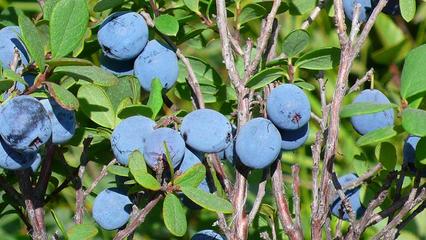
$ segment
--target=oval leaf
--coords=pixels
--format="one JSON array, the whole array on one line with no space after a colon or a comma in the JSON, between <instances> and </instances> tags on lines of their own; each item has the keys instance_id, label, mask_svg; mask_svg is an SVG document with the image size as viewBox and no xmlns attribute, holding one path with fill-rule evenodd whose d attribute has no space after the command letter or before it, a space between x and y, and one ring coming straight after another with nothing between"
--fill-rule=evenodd
<instances>
[{"instance_id":1,"label":"oval leaf","mask_svg":"<svg viewBox=\"0 0 426 240\"><path fill-rule=\"evenodd\" d=\"M239 19L239 23L238 23L240 26L246 23L256 19L261 18L267 14L267 10L262 6L258 4L248 4L248 5L244 7L240 14Z\"/></svg>"},{"instance_id":2,"label":"oval leaf","mask_svg":"<svg viewBox=\"0 0 426 240\"><path fill-rule=\"evenodd\" d=\"M174 183L179 186L183 186L198 187L202 181L206 178L206 171L205 166L201 163L199 163L186 170L183 174L178 176L175 180Z\"/></svg>"},{"instance_id":3,"label":"oval leaf","mask_svg":"<svg viewBox=\"0 0 426 240\"><path fill-rule=\"evenodd\" d=\"M129 117L137 115L141 115L146 117L151 118L153 114L151 108L147 106L143 105L133 105L129 106L122 108L120 112L119 111L117 116L121 119L124 119Z\"/></svg>"},{"instance_id":4,"label":"oval leaf","mask_svg":"<svg viewBox=\"0 0 426 240\"><path fill-rule=\"evenodd\" d=\"M199 0L185 0L183 1L186 6L192 11L196 13L199 13Z\"/></svg>"},{"instance_id":5,"label":"oval leaf","mask_svg":"<svg viewBox=\"0 0 426 240\"><path fill-rule=\"evenodd\" d=\"M98 229L92 224L77 224L73 226L67 231L68 239L71 240L84 240L91 239L97 235L98 233Z\"/></svg>"},{"instance_id":6,"label":"oval leaf","mask_svg":"<svg viewBox=\"0 0 426 240\"><path fill-rule=\"evenodd\" d=\"M395 169L397 159L397 155L395 147L392 144L388 142L384 142L376 146L375 153L376 157L381 164L388 170L391 171Z\"/></svg>"},{"instance_id":7,"label":"oval leaf","mask_svg":"<svg viewBox=\"0 0 426 240\"><path fill-rule=\"evenodd\" d=\"M402 113L402 125L405 130L409 133L417 136L422 137L426 136L426 111L422 110L407 108Z\"/></svg>"},{"instance_id":8,"label":"oval leaf","mask_svg":"<svg viewBox=\"0 0 426 240\"><path fill-rule=\"evenodd\" d=\"M157 115L160 111L163 105L162 91L163 89L162 85L159 79L157 78L155 78L152 82L151 86L151 90L149 98L147 104L147 106L151 108L152 112L153 112L152 119L155 119Z\"/></svg>"},{"instance_id":9,"label":"oval leaf","mask_svg":"<svg viewBox=\"0 0 426 240\"><path fill-rule=\"evenodd\" d=\"M114 8L123 4L124 0L99 0L101 1L97 2L93 9L97 12L101 12L106 10L109 9Z\"/></svg>"},{"instance_id":10,"label":"oval leaf","mask_svg":"<svg viewBox=\"0 0 426 240\"><path fill-rule=\"evenodd\" d=\"M21 36L32 58L36 63L40 69L41 72L43 72L45 67L44 46L43 45L42 38L37 28L28 17L27 17L20 11L18 11L19 15L18 19L19 23L19 26L21 30Z\"/></svg>"},{"instance_id":11,"label":"oval leaf","mask_svg":"<svg viewBox=\"0 0 426 240\"><path fill-rule=\"evenodd\" d=\"M143 155L138 151L133 151L129 157L129 166L130 172L134 178L137 183L143 187L150 190L156 191L160 190L161 186L159 182L151 175L147 172L147 169Z\"/></svg>"},{"instance_id":12,"label":"oval leaf","mask_svg":"<svg viewBox=\"0 0 426 240\"><path fill-rule=\"evenodd\" d=\"M54 68L60 66L93 66L94 64L88 60L76 58L55 58L57 59L52 59L45 62L52 68Z\"/></svg>"},{"instance_id":13,"label":"oval leaf","mask_svg":"<svg viewBox=\"0 0 426 240\"><path fill-rule=\"evenodd\" d=\"M81 109L86 116L94 122L104 127L111 128L111 129L115 127L115 113L111 102L106 93L103 89L98 86L90 84L85 85L81 86L77 94L80 103Z\"/></svg>"},{"instance_id":14,"label":"oval leaf","mask_svg":"<svg viewBox=\"0 0 426 240\"><path fill-rule=\"evenodd\" d=\"M393 137L397 135L397 132L392 128L394 127L384 127L386 128L381 128L370 132L364 135L357 140L356 144L359 146L363 146L367 145L381 142L385 140Z\"/></svg>"},{"instance_id":15,"label":"oval leaf","mask_svg":"<svg viewBox=\"0 0 426 240\"><path fill-rule=\"evenodd\" d=\"M397 107L396 105L392 104L379 104L367 102L360 102L358 103L354 103L347 105L343 106L340 115L343 118L352 117L352 116L368 114L379 112L386 110L393 107Z\"/></svg>"},{"instance_id":16,"label":"oval leaf","mask_svg":"<svg viewBox=\"0 0 426 240\"><path fill-rule=\"evenodd\" d=\"M401 95L405 100L416 95L420 95L422 93L426 92L426 68L423 66L426 61L426 44L421 46L414 49L409 52L405 60L405 61L401 77ZM416 96L417 98L422 96Z\"/></svg>"},{"instance_id":17,"label":"oval leaf","mask_svg":"<svg viewBox=\"0 0 426 240\"><path fill-rule=\"evenodd\" d=\"M327 70L332 69L339 64L340 58L340 49L338 48L330 47L332 48L327 48L316 50L313 51L306 54L301 57L296 61L295 66L301 68L313 70Z\"/></svg>"},{"instance_id":18,"label":"oval leaf","mask_svg":"<svg viewBox=\"0 0 426 240\"><path fill-rule=\"evenodd\" d=\"M403 1L399 1L401 13L402 17L408 22L409 22L414 18L416 11L416 0L401 0Z\"/></svg>"},{"instance_id":19,"label":"oval leaf","mask_svg":"<svg viewBox=\"0 0 426 240\"><path fill-rule=\"evenodd\" d=\"M198 188L186 186L181 186L181 190L187 197L200 206L208 210L216 212L228 213L232 213L233 212L233 208L232 204L228 201L213 194L208 193Z\"/></svg>"},{"instance_id":20,"label":"oval leaf","mask_svg":"<svg viewBox=\"0 0 426 240\"><path fill-rule=\"evenodd\" d=\"M284 75L284 72L282 68L277 67L273 67L273 68L264 69L255 75L246 83L246 87L247 87L254 90L257 89L261 88L272 82L276 80Z\"/></svg>"},{"instance_id":21,"label":"oval leaf","mask_svg":"<svg viewBox=\"0 0 426 240\"><path fill-rule=\"evenodd\" d=\"M118 80L116 76L96 66L63 66L55 68L54 73L60 73L74 77L80 79L91 82L98 85L108 87L117 84Z\"/></svg>"},{"instance_id":22,"label":"oval leaf","mask_svg":"<svg viewBox=\"0 0 426 240\"><path fill-rule=\"evenodd\" d=\"M108 172L114 175L126 177L130 176L129 175L129 168L117 165L112 165L107 168L107 170Z\"/></svg>"},{"instance_id":23,"label":"oval leaf","mask_svg":"<svg viewBox=\"0 0 426 240\"><path fill-rule=\"evenodd\" d=\"M162 33L169 36L176 36L176 35L179 30L179 24L177 20L173 16L166 14L162 15L161 15L155 19L154 23L156 28Z\"/></svg>"},{"instance_id":24,"label":"oval leaf","mask_svg":"<svg viewBox=\"0 0 426 240\"><path fill-rule=\"evenodd\" d=\"M76 0L68 1L59 1L54 7L50 19L50 39L53 58L57 58L65 56L72 52L79 44L86 33L89 17L89 12L86 0Z\"/></svg>"},{"instance_id":25,"label":"oval leaf","mask_svg":"<svg viewBox=\"0 0 426 240\"><path fill-rule=\"evenodd\" d=\"M299 29L298 29L289 33L285 38L283 44L283 49L282 51L290 58L291 58L299 53L305 49L309 43L310 37L307 31Z\"/></svg>"},{"instance_id":26,"label":"oval leaf","mask_svg":"<svg viewBox=\"0 0 426 240\"><path fill-rule=\"evenodd\" d=\"M173 194L167 194L164 200L163 205L163 212L162 212L165 225L170 232L171 233L176 236L181 237L186 233L187 227L187 222L184 210L178 198Z\"/></svg>"},{"instance_id":27,"label":"oval leaf","mask_svg":"<svg viewBox=\"0 0 426 240\"><path fill-rule=\"evenodd\" d=\"M46 85L48 89L49 93L61 107L70 110L77 110L79 106L79 102L77 98L69 91L63 87L55 83L49 82L45 82Z\"/></svg>"}]
</instances>

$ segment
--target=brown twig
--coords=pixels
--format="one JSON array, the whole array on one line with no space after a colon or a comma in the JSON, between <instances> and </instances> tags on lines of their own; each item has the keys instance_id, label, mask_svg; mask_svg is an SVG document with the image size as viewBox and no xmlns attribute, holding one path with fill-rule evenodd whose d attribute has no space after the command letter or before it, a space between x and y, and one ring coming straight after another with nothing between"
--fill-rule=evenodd
<instances>
[{"instance_id":1,"label":"brown twig","mask_svg":"<svg viewBox=\"0 0 426 240\"><path fill-rule=\"evenodd\" d=\"M372 67L361 79L357 80L353 86L348 90L347 94L350 94L358 90L359 90L360 86L366 82L371 80L373 78L374 74L374 70Z\"/></svg>"},{"instance_id":2,"label":"brown twig","mask_svg":"<svg viewBox=\"0 0 426 240\"><path fill-rule=\"evenodd\" d=\"M37 195L40 199L43 199L47 189L48 183L52 173L52 165L53 159L57 146L53 144L49 144L47 150L48 148L47 152L46 159L43 161L40 173L40 176L35 191Z\"/></svg>"},{"instance_id":3,"label":"brown twig","mask_svg":"<svg viewBox=\"0 0 426 240\"><path fill-rule=\"evenodd\" d=\"M319 14L320 12L324 7L326 3L326 0L319 0L317 5L313 10L309 16L302 24L301 29L306 30L313 22Z\"/></svg>"},{"instance_id":4,"label":"brown twig","mask_svg":"<svg viewBox=\"0 0 426 240\"><path fill-rule=\"evenodd\" d=\"M84 192L84 198L86 198L94 189L104 177L108 175L108 167L109 167L117 163L117 160L115 159L113 159L106 165L102 167L101 171L98 176L94 179L92 183Z\"/></svg>"},{"instance_id":5,"label":"brown twig","mask_svg":"<svg viewBox=\"0 0 426 240\"><path fill-rule=\"evenodd\" d=\"M93 137L92 136L88 136L83 142L83 152L81 156L80 166L78 171L78 175L76 186L76 210L74 218L74 222L77 224L82 224L83 219L84 215L84 202L85 198L83 184L83 178L88 160L88 156L89 146L90 146L93 139Z\"/></svg>"},{"instance_id":6,"label":"brown twig","mask_svg":"<svg viewBox=\"0 0 426 240\"><path fill-rule=\"evenodd\" d=\"M125 229L119 231L115 237L114 236L114 240L120 240L124 239L134 232L137 228L141 224L143 223L146 217L151 211L158 203L163 197L163 195L159 194L156 197L149 201L145 207L137 212L133 221L132 221L127 225Z\"/></svg>"},{"instance_id":7,"label":"brown twig","mask_svg":"<svg viewBox=\"0 0 426 240\"><path fill-rule=\"evenodd\" d=\"M303 234L301 216L301 208L300 189L300 178L299 174L300 172L300 168L297 164L292 166L293 187L293 206L295 218L295 224L301 233L302 234Z\"/></svg>"},{"instance_id":8,"label":"brown twig","mask_svg":"<svg viewBox=\"0 0 426 240\"><path fill-rule=\"evenodd\" d=\"M255 218L259 210L264 197L266 192L266 186L269 175L269 169L264 169L263 174L262 180L259 184L258 187L258 191L252 208L249 214L248 219L248 225L252 225L251 224Z\"/></svg>"},{"instance_id":9,"label":"brown twig","mask_svg":"<svg viewBox=\"0 0 426 240\"><path fill-rule=\"evenodd\" d=\"M285 233L287 234L290 239L295 240L303 239L303 235L301 231L294 225L289 209L288 204L283 188L284 184L282 174L281 163L279 159L273 164L272 169L273 173L272 174L272 188L274 197L277 204L278 211L278 215Z\"/></svg>"}]
</instances>

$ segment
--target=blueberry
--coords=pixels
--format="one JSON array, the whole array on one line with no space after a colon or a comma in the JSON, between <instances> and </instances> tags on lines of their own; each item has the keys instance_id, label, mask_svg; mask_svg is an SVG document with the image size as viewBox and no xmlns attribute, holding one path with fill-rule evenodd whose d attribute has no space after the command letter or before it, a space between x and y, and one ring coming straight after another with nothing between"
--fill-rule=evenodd
<instances>
[{"instance_id":1,"label":"blueberry","mask_svg":"<svg viewBox=\"0 0 426 240\"><path fill-rule=\"evenodd\" d=\"M176 54L171 50L164 46L156 40L150 40L142 52L138 57L135 62L134 67L136 77L139 79L140 84L144 90L149 92L151 89L151 84L153 79L158 78L162 84L164 89L170 89L174 85L177 80L178 76L178 62Z\"/></svg>"},{"instance_id":2,"label":"blueberry","mask_svg":"<svg viewBox=\"0 0 426 240\"><path fill-rule=\"evenodd\" d=\"M20 170L32 167L36 168L37 163L39 165L41 161L41 158L39 154L34 152L35 153L20 153L16 151L9 146L7 144L1 137L0 140L0 167L5 169L12 170Z\"/></svg>"},{"instance_id":3,"label":"blueberry","mask_svg":"<svg viewBox=\"0 0 426 240\"><path fill-rule=\"evenodd\" d=\"M101 68L109 72L118 76L131 75L133 75L134 71L134 61L133 59L129 60L118 60L110 58L102 54L101 55L99 59Z\"/></svg>"},{"instance_id":4,"label":"blueberry","mask_svg":"<svg viewBox=\"0 0 426 240\"><path fill-rule=\"evenodd\" d=\"M344 10L345 14L348 19L348 20L352 21L354 12L355 4L359 4L361 5L359 19L360 22L366 22L368 19L374 8L372 4L371 0L344 0L343 3Z\"/></svg>"},{"instance_id":5,"label":"blueberry","mask_svg":"<svg viewBox=\"0 0 426 240\"><path fill-rule=\"evenodd\" d=\"M267 111L269 119L279 128L284 129L292 130L300 128L308 122L310 118L311 110L310 104L308 99L305 93L298 87L294 85L290 84L284 84L272 90L270 95L267 100Z\"/></svg>"},{"instance_id":6,"label":"blueberry","mask_svg":"<svg viewBox=\"0 0 426 240\"><path fill-rule=\"evenodd\" d=\"M146 45L148 40L148 27L143 17L139 14L135 12L116 12L105 19L101 26L97 36L100 45L104 54L110 58L120 60L128 60L136 58L139 55Z\"/></svg>"},{"instance_id":7,"label":"blueberry","mask_svg":"<svg viewBox=\"0 0 426 240\"><path fill-rule=\"evenodd\" d=\"M143 154L145 141L147 136L154 131L154 127L156 126L156 123L150 119L143 116L133 116L123 120L117 125L112 134L111 139L111 144L114 155L119 163L126 165L128 164L128 157L133 151L138 150Z\"/></svg>"},{"instance_id":8,"label":"blueberry","mask_svg":"<svg viewBox=\"0 0 426 240\"><path fill-rule=\"evenodd\" d=\"M226 150L223 150L218 153L218 157L222 160L226 160L233 165L235 164L235 156L236 158L235 149L235 142L236 141L232 140L229 145L229 146L224 149Z\"/></svg>"},{"instance_id":9,"label":"blueberry","mask_svg":"<svg viewBox=\"0 0 426 240\"><path fill-rule=\"evenodd\" d=\"M44 99L40 101L47 112L51 122L52 126L52 143L57 144L62 144L66 142L71 139L74 135L76 126L76 120L74 111L67 110L63 108L52 98L48 99Z\"/></svg>"},{"instance_id":10,"label":"blueberry","mask_svg":"<svg viewBox=\"0 0 426 240\"><path fill-rule=\"evenodd\" d=\"M196 233L196 234L192 236L191 240L226 240L226 238L212 230L203 230Z\"/></svg>"},{"instance_id":11,"label":"blueberry","mask_svg":"<svg viewBox=\"0 0 426 240\"><path fill-rule=\"evenodd\" d=\"M351 122L354 128L358 133L362 135L366 134L371 131L389 126L393 126L394 122L394 113L393 109L389 109L384 111L375 113L359 115L351 117ZM363 91L354 99L353 103L357 103L366 102L380 104L390 104L390 102L386 96L378 90L373 89L373 90L368 89Z\"/></svg>"},{"instance_id":12,"label":"blueberry","mask_svg":"<svg viewBox=\"0 0 426 240\"><path fill-rule=\"evenodd\" d=\"M416 149L417 145L421 138L417 136L410 136L405 140L403 148L403 156L404 162L407 162L407 165L412 174L416 174L417 169L416 166ZM426 172L422 171L421 174L422 177L426 177Z\"/></svg>"},{"instance_id":13,"label":"blueberry","mask_svg":"<svg viewBox=\"0 0 426 240\"><path fill-rule=\"evenodd\" d=\"M182 135L187 145L198 151L209 153L216 153L221 151L228 147L232 140L232 126L225 116L216 111L208 109L202 109L191 112L182 119L181 131Z\"/></svg>"},{"instance_id":14,"label":"blueberry","mask_svg":"<svg viewBox=\"0 0 426 240\"><path fill-rule=\"evenodd\" d=\"M309 121L308 123L304 125L300 128L295 130L291 130L279 129L282 139L282 150L289 151L297 149L305 143L309 135Z\"/></svg>"},{"instance_id":15,"label":"blueberry","mask_svg":"<svg viewBox=\"0 0 426 240\"><path fill-rule=\"evenodd\" d=\"M281 150L281 136L277 128L269 120L262 118L256 118L247 122L240 130L236 139L236 152L239 159L245 166L256 169L261 169L267 167L276 160Z\"/></svg>"},{"instance_id":16,"label":"blueberry","mask_svg":"<svg viewBox=\"0 0 426 240\"><path fill-rule=\"evenodd\" d=\"M361 203L360 198L360 187L358 187L353 189L345 191L345 196L348 198L354 212L357 218L361 217L365 210ZM349 220L349 217L344 206L343 207L342 200L337 196L336 195L335 199L331 205L331 210L333 215L344 220ZM339 183L342 187L354 181L358 178L355 174L351 173L338 178Z\"/></svg>"},{"instance_id":17,"label":"blueberry","mask_svg":"<svg viewBox=\"0 0 426 240\"><path fill-rule=\"evenodd\" d=\"M19 51L22 65L28 65L29 61L29 56L27 50L22 42L19 37L20 33L20 30L18 26L9 26L0 30L0 60L4 68L9 68L13 61L14 57L14 50L15 46ZM18 68L17 71L22 70L22 68Z\"/></svg>"},{"instance_id":18,"label":"blueberry","mask_svg":"<svg viewBox=\"0 0 426 240\"><path fill-rule=\"evenodd\" d=\"M112 230L120 228L128 222L132 208L132 203L128 197L123 190L116 188L108 188L99 193L95 199L93 205L92 214L94 219L103 229L108 230Z\"/></svg>"},{"instance_id":19,"label":"blueberry","mask_svg":"<svg viewBox=\"0 0 426 240\"><path fill-rule=\"evenodd\" d=\"M35 152L44 144L49 140L52 134L52 125L47 112L39 101L33 97L29 96L17 96L7 102L0 111L0 133L4 140L14 149L21 152Z\"/></svg>"},{"instance_id":20,"label":"blueberry","mask_svg":"<svg viewBox=\"0 0 426 240\"><path fill-rule=\"evenodd\" d=\"M178 131L168 128L158 128L148 135L144 148L144 157L147 164L153 169L154 169L160 159L166 160L165 155L165 150L164 143L166 143L170 156L173 167L176 168L181 162L183 158L185 151L185 143Z\"/></svg>"}]
</instances>

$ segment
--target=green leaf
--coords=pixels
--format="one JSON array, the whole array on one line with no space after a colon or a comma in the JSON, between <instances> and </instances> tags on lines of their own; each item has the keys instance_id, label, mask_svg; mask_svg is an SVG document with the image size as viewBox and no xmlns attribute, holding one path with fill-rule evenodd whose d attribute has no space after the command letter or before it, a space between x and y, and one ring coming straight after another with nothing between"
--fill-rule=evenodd
<instances>
[{"instance_id":1,"label":"green leaf","mask_svg":"<svg viewBox=\"0 0 426 240\"><path fill-rule=\"evenodd\" d=\"M422 165L426 165L426 138L421 138L417 144L416 147L416 151L415 155L416 157L416 163Z\"/></svg>"},{"instance_id":2,"label":"green leaf","mask_svg":"<svg viewBox=\"0 0 426 240\"><path fill-rule=\"evenodd\" d=\"M40 34L38 30L31 20L27 17L20 11L18 11L18 16L19 26L21 30L21 35L22 39L32 58L39 67L41 72L43 72L45 68L45 64L44 49Z\"/></svg>"},{"instance_id":3,"label":"green leaf","mask_svg":"<svg viewBox=\"0 0 426 240\"><path fill-rule=\"evenodd\" d=\"M388 142L383 142L376 146L375 151L375 155L378 160L386 169L390 171L395 169L397 158L396 148L390 143Z\"/></svg>"},{"instance_id":4,"label":"green leaf","mask_svg":"<svg viewBox=\"0 0 426 240\"><path fill-rule=\"evenodd\" d=\"M352 117L352 116L368 114L374 113L381 112L390 108L397 107L395 104L379 104L368 102L357 102L359 103L354 103L347 105L343 106L341 110L340 115L342 118Z\"/></svg>"},{"instance_id":5,"label":"green leaf","mask_svg":"<svg viewBox=\"0 0 426 240\"><path fill-rule=\"evenodd\" d=\"M79 102L77 98L69 91L63 87L55 83L51 82L45 82L46 87L47 86L50 96L54 98L57 103L62 107L69 110L77 110L79 107Z\"/></svg>"},{"instance_id":6,"label":"green leaf","mask_svg":"<svg viewBox=\"0 0 426 240\"><path fill-rule=\"evenodd\" d=\"M183 174L179 175L174 181L175 184L179 186L183 186L198 187L202 181L206 178L206 171L205 166L201 163L199 163L186 170Z\"/></svg>"},{"instance_id":7,"label":"green leaf","mask_svg":"<svg viewBox=\"0 0 426 240\"><path fill-rule=\"evenodd\" d=\"M111 86L117 84L118 78L112 74L96 66L62 66L55 68L54 73L60 73L74 77L80 79L91 82L100 86L104 86L106 87Z\"/></svg>"},{"instance_id":8,"label":"green leaf","mask_svg":"<svg viewBox=\"0 0 426 240\"><path fill-rule=\"evenodd\" d=\"M63 224L61 220L58 217L53 209L50 209L50 212L56 224L65 238L66 239L68 239L68 237Z\"/></svg>"},{"instance_id":9,"label":"green leaf","mask_svg":"<svg viewBox=\"0 0 426 240\"><path fill-rule=\"evenodd\" d=\"M267 10L262 6L258 4L249 4L245 6L241 12L239 17L239 21L238 25L240 26L244 24L253 20L261 18L267 14Z\"/></svg>"},{"instance_id":10,"label":"green leaf","mask_svg":"<svg viewBox=\"0 0 426 240\"><path fill-rule=\"evenodd\" d=\"M198 188L186 186L181 186L181 191L190 199L195 203L204 208L211 211L218 212L227 213L231 213L233 212L233 208L232 204L228 201L213 194L208 193Z\"/></svg>"},{"instance_id":11,"label":"green leaf","mask_svg":"<svg viewBox=\"0 0 426 240\"><path fill-rule=\"evenodd\" d=\"M93 9L94 9L95 12L100 12L104 11L108 9L114 8L123 4L124 2L124 0L99 0L101 1L97 2Z\"/></svg>"},{"instance_id":12,"label":"green leaf","mask_svg":"<svg viewBox=\"0 0 426 240\"><path fill-rule=\"evenodd\" d=\"M115 127L115 113L112 104L105 91L100 87L95 85L89 84L81 86L77 94L80 104L80 108L86 116L94 122L104 127L111 129Z\"/></svg>"},{"instance_id":13,"label":"green leaf","mask_svg":"<svg viewBox=\"0 0 426 240\"><path fill-rule=\"evenodd\" d=\"M174 179L174 175L175 173L173 163L171 159L169 148L165 140L163 143L163 144L165 152L166 160L168 164L170 170L171 178L172 179Z\"/></svg>"},{"instance_id":14,"label":"green leaf","mask_svg":"<svg viewBox=\"0 0 426 240\"><path fill-rule=\"evenodd\" d=\"M8 68L4 68L6 69L3 69L3 78L6 80L10 80L16 82L18 82L26 86L28 86L28 84L20 75Z\"/></svg>"},{"instance_id":15,"label":"green leaf","mask_svg":"<svg viewBox=\"0 0 426 240\"><path fill-rule=\"evenodd\" d=\"M247 87L254 90L261 88L283 76L285 71L281 68L277 67L271 67L273 68L268 68L261 71L256 74L251 78L247 81L246 86Z\"/></svg>"},{"instance_id":16,"label":"green leaf","mask_svg":"<svg viewBox=\"0 0 426 240\"><path fill-rule=\"evenodd\" d=\"M409 99L407 98L413 97L417 98L423 96L426 91L426 69L423 65L426 61L426 44L425 44L410 51L406 57L401 77L401 96L405 99Z\"/></svg>"},{"instance_id":17,"label":"green leaf","mask_svg":"<svg viewBox=\"0 0 426 240\"><path fill-rule=\"evenodd\" d=\"M417 109L406 108L402 113L402 125L405 130L409 133L417 136L422 137L426 136L426 111Z\"/></svg>"},{"instance_id":18,"label":"green leaf","mask_svg":"<svg viewBox=\"0 0 426 240\"><path fill-rule=\"evenodd\" d=\"M46 20L50 20L51 15L54 7L60 0L46 0L43 9L43 18Z\"/></svg>"},{"instance_id":19,"label":"green leaf","mask_svg":"<svg viewBox=\"0 0 426 240\"><path fill-rule=\"evenodd\" d=\"M152 119L155 119L157 115L160 111L163 105L162 91L163 89L162 85L159 79L157 78L156 78L152 81L151 86L151 90L149 98L147 104L147 106L151 108L152 112L153 112Z\"/></svg>"},{"instance_id":20,"label":"green leaf","mask_svg":"<svg viewBox=\"0 0 426 240\"><path fill-rule=\"evenodd\" d=\"M163 14L156 18L155 17L154 23L156 28L162 33L169 36L176 36L176 35L179 30L179 24L175 17L172 16L167 14Z\"/></svg>"},{"instance_id":21,"label":"green leaf","mask_svg":"<svg viewBox=\"0 0 426 240\"><path fill-rule=\"evenodd\" d=\"M131 83L127 78L119 78L119 80L116 84L109 87L105 88L105 91L110 99L112 104L115 111L118 112L118 107L123 100L127 98L131 99L130 100L130 106L132 103L132 99L133 95Z\"/></svg>"},{"instance_id":22,"label":"green leaf","mask_svg":"<svg viewBox=\"0 0 426 240\"><path fill-rule=\"evenodd\" d=\"M397 135L397 132L393 129L394 128L390 126L383 128L377 129L366 134L362 136L357 140L356 144L359 146L363 146L376 143L382 142Z\"/></svg>"},{"instance_id":23,"label":"green leaf","mask_svg":"<svg viewBox=\"0 0 426 240\"><path fill-rule=\"evenodd\" d=\"M307 82L303 81L298 81L293 83L295 84L295 85L303 89L309 91L311 91L315 90L315 86Z\"/></svg>"},{"instance_id":24,"label":"green leaf","mask_svg":"<svg viewBox=\"0 0 426 240\"><path fill-rule=\"evenodd\" d=\"M130 172L133 176L137 183L143 187L150 190L156 191L160 190L161 186L159 182L153 176L148 173L145 161L143 156L140 152L136 150L129 155L129 166Z\"/></svg>"},{"instance_id":25,"label":"green leaf","mask_svg":"<svg viewBox=\"0 0 426 240\"><path fill-rule=\"evenodd\" d=\"M402 17L404 18L406 22L410 22L414 17L416 12L416 0L401 0L403 1L399 1L400 9Z\"/></svg>"},{"instance_id":26,"label":"green leaf","mask_svg":"<svg viewBox=\"0 0 426 240\"><path fill-rule=\"evenodd\" d=\"M290 58L294 57L295 56L306 48L309 43L310 39L310 37L307 31L299 29L298 29L289 33L285 38L283 42L283 49L282 51Z\"/></svg>"},{"instance_id":27,"label":"green leaf","mask_svg":"<svg viewBox=\"0 0 426 240\"><path fill-rule=\"evenodd\" d=\"M184 210L179 199L175 195L170 193L166 195L163 204L163 209L162 213L164 222L167 229L174 235L180 237L184 236L187 230L187 222Z\"/></svg>"},{"instance_id":28,"label":"green leaf","mask_svg":"<svg viewBox=\"0 0 426 240\"><path fill-rule=\"evenodd\" d=\"M58 58L54 59L48 60L45 62L52 68L54 68L60 66L93 66L94 64L88 60L76 58Z\"/></svg>"},{"instance_id":29,"label":"green leaf","mask_svg":"<svg viewBox=\"0 0 426 240\"><path fill-rule=\"evenodd\" d=\"M183 0L184 4L192 11L196 13L199 13L199 0Z\"/></svg>"},{"instance_id":30,"label":"green leaf","mask_svg":"<svg viewBox=\"0 0 426 240\"><path fill-rule=\"evenodd\" d=\"M153 114L151 108L147 106L143 105L130 105L132 106L128 106L122 109L121 110L117 115L120 119L124 119L129 117L137 115L141 115L146 117L151 118Z\"/></svg>"},{"instance_id":31,"label":"green leaf","mask_svg":"<svg viewBox=\"0 0 426 240\"><path fill-rule=\"evenodd\" d=\"M72 52L79 44L85 34L89 19L89 12L86 0L74 0L70 1L64 0L66 1L60 1L54 6L50 20L50 38L52 54L53 58L57 58L65 56Z\"/></svg>"},{"instance_id":32,"label":"green leaf","mask_svg":"<svg viewBox=\"0 0 426 240\"><path fill-rule=\"evenodd\" d=\"M306 54L301 57L296 61L295 66L299 68L314 70L327 70L332 69L339 64L340 58L340 49L332 47L330 48L325 48L317 50L312 51Z\"/></svg>"},{"instance_id":33,"label":"green leaf","mask_svg":"<svg viewBox=\"0 0 426 240\"><path fill-rule=\"evenodd\" d=\"M107 168L107 170L108 172L114 175L126 177L130 176L129 175L129 168L122 166L116 165L112 165Z\"/></svg>"},{"instance_id":34,"label":"green leaf","mask_svg":"<svg viewBox=\"0 0 426 240\"><path fill-rule=\"evenodd\" d=\"M77 224L68 229L67 234L69 238L67 239L72 240L86 240L94 238L98 233L98 230L94 224L86 223L88 224Z\"/></svg>"}]
</instances>

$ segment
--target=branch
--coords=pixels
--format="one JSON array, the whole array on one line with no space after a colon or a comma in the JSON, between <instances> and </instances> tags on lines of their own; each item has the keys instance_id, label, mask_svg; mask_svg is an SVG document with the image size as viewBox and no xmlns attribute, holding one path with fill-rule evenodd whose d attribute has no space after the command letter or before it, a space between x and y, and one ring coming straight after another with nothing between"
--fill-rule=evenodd
<instances>
[{"instance_id":1,"label":"branch","mask_svg":"<svg viewBox=\"0 0 426 240\"><path fill-rule=\"evenodd\" d=\"M43 199L46 193L48 183L52 173L52 165L53 159L57 146L54 144L49 143L47 150L46 159L43 161L40 173L40 175L35 192L36 193L38 198Z\"/></svg>"},{"instance_id":2,"label":"branch","mask_svg":"<svg viewBox=\"0 0 426 240\"><path fill-rule=\"evenodd\" d=\"M89 147L93 139L93 137L92 136L88 136L83 142L83 146L84 146L82 155L81 156L80 166L78 172L78 176L76 186L76 212L74 218L74 222L77 224L82 224L84 213L84 202L85 198L84 195L83 182L83 178L88 160L88 155Z\"/></svg>"},{"instance_id":3,"label":"branch","mask_svg":"<svg viewBox=\"0 0 426 240\"><path fill-rule=\"evenodd\" d=\"M272 180L272 187L274 198L276 202L278 210L278 215L285 233L286 233L291 240L299 239L303 239L303 236L299 229L293 224L293 221L288 207L288 203L283 190L284 183L283 181L281 165L280 159L279 158L272 167L273 171Z\"/></svg>"},{"instance_id":4,"label":"branch","mask_svg":"<svg viewBox=\"0 0 426 240\"><path fill-rule=\"evenodd\" d=\"M317 5L306 20L302 23L301 29L306 30L313 22L319 14L322 9L323 9L326 3L326 0L319 0Z\"/></svg>"},{"instance_id":5,"label":"branch","mask_svg":"<svg viewBox=\"0 0 426 240\"><path fill-rule=\"evenodd\" d=\"M374 76L374 70L372 67L361 79L357 80L353 86L348 90L347 94L350 94L358 90L359 90L360 86L366 82L367 81L371 81L371 80Z\"/></svg>"},{"instance_id":6,"label":"branch","mask_svg":"<svg viewBox=\"0 0 426 240\"><path fill-rule=\"evenodd\" d=\"M251 225L256 216L261 205L261 204L266 192L266 188L267 180L269 176L269 169L264 169L263 172L262 181L259 183L258 190L253 206L249 214L248 221L248 225Z\"/></svg>"},{"instance_id":7,"label":"branch","mask_svg":"<svg viewBox=\"0 0 426 240\"><path fill-rule=\"evenodd\" d=\"M300 167L297 165L293 165L292 167L293 187L293 206L295 214L295 222L296 226L301 233L303 234L302 227L301 215L301 211L300 186L300 179L299 175L300 171Z\"/></svg>"},{"instance_id":8,"label":"branch","mask_svg":"<svg viewBox=\"0 0 426 240\"><path fill-rule=\"evenodd\" d=\"M117 163L117 161L116 159L112 159L107 165L103 166L101 171L99 175L94 179L90 187L87 188L84 192L84 198L86 198L94 189L104 177L108 175L108 167L109 167Z\"/></svg>"},{"instance_id":9,"label":"branch","mask_svg":"<svg viewBox=\"0 0 426 240\"><path fill-rule=\"evenodd\" d=\"M155 198L148 202L148 204L142 209L137 212L136 215L135 219L127 225L125 229L119 231L115 237L114 236L114 240L121 240L126 238L136 230L138 226L144 222L145 218L150 212L158 203L163 197L163 195L159 194L155 197Z\"/></svg>"}]
</instances>

